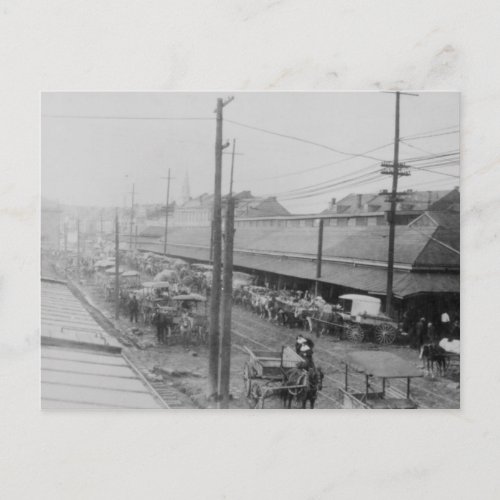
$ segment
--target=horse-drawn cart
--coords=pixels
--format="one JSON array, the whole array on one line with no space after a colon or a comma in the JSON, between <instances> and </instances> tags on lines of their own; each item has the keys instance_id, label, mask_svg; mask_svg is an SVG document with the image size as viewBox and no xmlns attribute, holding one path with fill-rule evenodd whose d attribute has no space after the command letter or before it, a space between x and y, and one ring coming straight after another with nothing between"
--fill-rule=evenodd
<instances>
[{"instance_id":1,"label":"horse-drawn cart","mask_svg":"<svg viewBox=\"0 0 500 500\"><path fill-rule=\"evenodd\" d=\"M208 344L208 323L207 300L205 297L199 294L192 293L174 296L171 300L176 312L173 320L175 327L175 331L180 333L182 341L185 345L189 344L204 345Z\"/></svg>"},{"instance_id":2,"label":"horse-drawn cart","mask_svg":"<svg viewBox=\"0 0 500 500\"><path fill-rule=\"evenodd\" d=\"M309 319L310 329L319 336L325 333L337 335L342 339L346 339L352 342L361 342L366 338L379 344L386 345L394 343L398 335L398 323L381 312L381 299L365 295L347 294L339 297L339 303L336 307L328 305Z\"/></svg>"},{"instance_id":3,"label":"horse-drawn cart","mask_svg":"<svg viewBox=\"0 0 500 500\"><path fill-rule=\"evenodd\" d=\"M245 387L245 393L250 408L264 408L265 400L274 396L286 396L295 397L302 391L307 391L309 384L309 371L301 367L305 360L291 348L285 345L281 351L257 351L244 346L245 351L249 354L249 360L244 364L243 376ZM290 377L291 372L296 372L296 377Z\"/></svg>"}]
</instances>

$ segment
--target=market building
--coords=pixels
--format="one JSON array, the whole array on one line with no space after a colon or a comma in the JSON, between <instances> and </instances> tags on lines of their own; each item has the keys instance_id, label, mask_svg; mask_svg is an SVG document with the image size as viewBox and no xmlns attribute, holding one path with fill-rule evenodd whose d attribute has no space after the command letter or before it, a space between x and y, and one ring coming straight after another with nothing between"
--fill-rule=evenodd
<instances>
[{"instance_id":1,"label":"market building","mask_svg":"<svg viewBox=\"0 0 500 500\"><path fill-rule=\"evenodd\" d=\"M385 300L387 276L388 225L324 225L320 278L315 278L317 270L318 222L321 215L305 219L313 222L309 225L286 225L258 226L246 225L249 221L237 220L234 247L234 263L237 269L254 274L260 283L277 288L318 289L326 300L333 302L344 293L367 293ZM450 209L445 211L423 211L407 225L398 225L396 230L393 292L397 314L421 314L428 318L437 317L443 309L455 316L459 314L460 280L459 212ZM167 254L194 261L209 262L210 228L174 227L169 232ZM162 253L163 243L161 234L147 231L139 238L138 249ZM292 216L274 218L274 220L292 222L299 219Z\"/></svg>"}]
</instances>

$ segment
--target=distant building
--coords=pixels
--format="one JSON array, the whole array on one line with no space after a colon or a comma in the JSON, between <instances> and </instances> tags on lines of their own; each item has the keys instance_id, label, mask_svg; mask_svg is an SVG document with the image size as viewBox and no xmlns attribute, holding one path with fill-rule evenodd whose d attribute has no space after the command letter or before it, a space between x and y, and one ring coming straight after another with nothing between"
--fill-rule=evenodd
<instances>
[{"instance_id":1,"label":"distant building","mask_svg":"<svg viewBox=\"0 0 500 500\"><path fill-rule=\"evenodd\" d=\"M236 199L235 216L236 220L257 217L273 217L288 216L291 214L277 201L276 197L257 197L252 195L250 191L243 191L232 196ZM191 199L176 209L173 219L173 226L178 227L205 227L210 226L212 218L213 206L213 195L205 193L198 197Z\"/></svg>"},{"instance_id":2,"label":"distant building","mask_svg":"<svg viewBox=\"0 0 500 500\"><path fill-rule=\"evenodd\" d=\"M351 194L338 201L334 198L330 200L329 207L318 214L276 215L250 214L242 217L241 212L236 218L235 227L313 227L319 225L319 220L323 219L325 226L353 227L362 228L366 226L382 226L387 225L387 215L391 205L386 200L386 195L374 194ZM426 211L450 211L459 212L460 206L460 194L458 188L451 191L414 191L403 197L404 199L397 204L396 225L406 225Z\"/></svg>"}]
</instances>

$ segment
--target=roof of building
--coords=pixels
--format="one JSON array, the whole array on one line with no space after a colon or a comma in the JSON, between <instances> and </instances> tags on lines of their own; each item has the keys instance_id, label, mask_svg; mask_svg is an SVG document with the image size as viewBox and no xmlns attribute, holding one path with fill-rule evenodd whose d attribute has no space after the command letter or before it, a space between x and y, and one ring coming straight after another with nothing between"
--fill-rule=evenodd
<instances>
[{"instance_id":1,"label":"roof of building","mask_svg":"<svg viewBox=\"0 0 500 500\"><path fill-rule=\"evenodd\" d=\"M104 331L83 306L64 282L42 279L41 288L41 400L43 409L82 409L141 408L145 409L166 407L144 379L133 367L123 355L121 345Z\"/></svg>"},{"instance_id":2,"label":"roof of building","mask_svg":"<svg viewBox=\"0 0 500 500\"><path fill-rule=\"evenodd\" d=\"M289 211L279 203L275 197L254 197L250 191L246 190L233 194L233 198L236 200L235 209L235 218L245 217L280 216L289 215ZM213 195L205 193L196 198L193 198L182 205L181 209L203 209L207 210L212 207L213 199ZM226 199L228 195L224 195L223 199Z\"/></svg>"},{"instance_id":3,"label":"roof of building","mask_svg":"<svg viewBox=\"0 0 500 500\"><path fill-rule=\"evenodd\" d=\"M394 294L401 297L426 292L460 292L460 281L458 271L460 267L459 242L459 228L446 228L442 226L414 227L410 225L396 228ZM387 277L386 268L388 249L388 228L379 226L365 227L332 227L326 226L323 235L323 257L321 281L332 283L377 294L385 294ZM296 228L284 227L278 228L247 228L235 232L235 248L234 263L238 266L307 279L315 277L318 227L306 227ZM209 259L210 228L171 228L168 253L191 259L205 261ZM140 241L139 246L147 250L160 251L161 242L149 244Z\"/></svg>"},{"instance_id":4,"label":"roof of building","mask_svg":"<svg viewBox=\"0 0 500 500\"><path fill-rule=\"evenodd\" d=\"M459 268L460 263L459 248L459 229L441 227L413 227L411 224L407 226L398 226L396 231L395 248L395 263L414 267ZM323 258L342 259L383 263L387 262L388 246L388 230L386 226L337 227L325 226L323 234ZM316 258L318 229L314 227L273 227L253 228L235 231L234 249L257 252L269 252L286 255L306 255ZM169 232L169 243L173 245L179 244L206 247L210 239L210 227L200 228L172 228Z\"/></svg>"},{"instance_id":5,"label":"roof of building","mask_svg":"<svg viewBox=\"0 0 500 500\"><path fill-rule=\"evenodd\" d=\"M435 210L442 210L446 207L449 208L450 204L457 204L457 195L459 204L459 195L458 190L437 190L435 191L412 191L402 197L402 201L398 203L397 211L415 211L417 212L432 209L429 207L439 207ZM333 214L338 213L361 214L369 212L384 212L390 210L390 203L386 202L387 195L383 194L365 193L361 194L351 193L337 202L336 206L324 210L321 214ZM443 200L440 207L439 202Z\"/></svg>"},{"instance_id":6,"label":"roof of building","mask_svg":"<svg viewBox=\"0 0 500 500\"><path fill-rule=\"evenodd\" d=\"M291 213L277 201L276 197L269 197L267 198L255 198L249 201L243 199L241 202L237 202L235 210L235 217L238 218L255 217L278 216L285 216Z\"/></svg>"}]
</instances>

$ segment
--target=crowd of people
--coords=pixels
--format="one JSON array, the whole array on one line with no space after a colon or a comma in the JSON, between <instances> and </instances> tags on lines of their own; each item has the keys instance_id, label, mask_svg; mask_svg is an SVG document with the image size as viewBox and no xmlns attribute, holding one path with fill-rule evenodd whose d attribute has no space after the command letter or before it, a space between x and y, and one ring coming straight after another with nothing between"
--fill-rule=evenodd
<instances>
[{"instance_id":1,"label":"crowd of people","mask_svg":"<svg viewBox=\"0 0 500 500\"><path fill-rule=\"evenodd\" d=\"M423 345L428 344L438 345L441 339L445 338L451 340L460 340L460 324L458 316L451 319L449 314L445 309L437 318L429 319L423 316L412 322L409 318L407 314L403 315L402 329L409 334L410 346L420 351Z\"/></svg>"}]
</instances>

